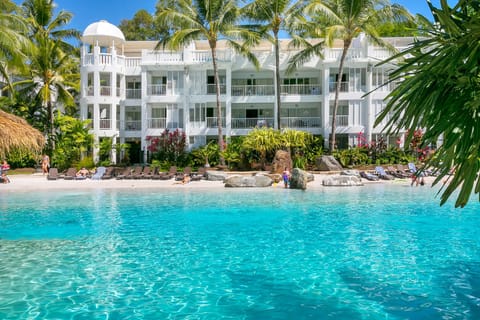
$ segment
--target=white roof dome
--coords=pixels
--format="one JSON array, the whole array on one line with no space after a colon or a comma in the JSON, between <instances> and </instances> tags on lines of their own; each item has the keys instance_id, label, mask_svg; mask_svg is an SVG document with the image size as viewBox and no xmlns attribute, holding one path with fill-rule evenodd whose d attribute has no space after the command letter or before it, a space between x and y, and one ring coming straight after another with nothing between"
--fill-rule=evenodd
<instances>
[{"instance_id":1,"label":"white roof dome","mask_svg":"<svg viewBox=\"0 0 480 320\"><path fill-rule=\"evenodd\" d=\"M102 20L91 24L83 31L82 40L84 43L95 44L97 43L102 46L107 46L111 45L113 40L117 43L124 43L125 39L124 35L120 29L114 25L104 20Z\"/></svg>"}]
</instances>

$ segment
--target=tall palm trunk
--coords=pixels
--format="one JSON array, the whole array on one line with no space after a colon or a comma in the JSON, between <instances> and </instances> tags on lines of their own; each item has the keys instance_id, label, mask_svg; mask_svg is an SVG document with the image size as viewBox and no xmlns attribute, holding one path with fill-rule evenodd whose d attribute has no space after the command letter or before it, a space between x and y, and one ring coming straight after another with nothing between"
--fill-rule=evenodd
<instances>
[{"instance_id":1,"label":"tall palm trunk","mask_svg":"<svg viewBox=\"0 0 480 320\"><path fill-rule=\"evenodd\" d=\"M55 148L55 138L54 119L53 106L51 101L49 100L47 103L48 123L48 129L47 129L49 136L47 142L48 148L49 146L50 151L53 151Z\"/></svg>"},{"instance_id":2,"label":"tall palm trunk","mask_svg":"<svg viewBox=\"0 0 480 320\"><path fill-rule=\"evenodd\" d=\"M212 59L214 75L216 92L216 96L217 118L218 142L220 153L220 164L225 166L225 161L223 156L223 152L225 148L224 143L223 137L222 122L222 111L220 97L220 82L217 62L216 49L216 42L210 40L210 46L212 55Z\"/></svg>"},{"instance_id":3,"label":"tall palm trunk","mask_svg":"<svg viewBox=\"0 0 480 320\"><path fill-rule=\"evenodd\" d=\"M276 31L275 33L274 31L275 45L275 66L276 88L276 97L277 111L276 124L276 128L280 130L281 128L281 94L280 73L280 67L279 46L278 31Z\"/></svg>"},{"instance_id":4,"label":"tall palm trunk","mask_svg":"<svg viewBox=\"0 0 480 320\"><path fill-rule=\"evenodd\" d=\"M339 66L338 77L335 88L335 96L333 109L332 116L332 128L330 138L330 150L332 153L335 149L336 141L336 119L339 102L339 97L341 85L343 74L344 64L348 50L351 44L351 40L344 40L344 44Z\"/></svg>"}]
</instances>

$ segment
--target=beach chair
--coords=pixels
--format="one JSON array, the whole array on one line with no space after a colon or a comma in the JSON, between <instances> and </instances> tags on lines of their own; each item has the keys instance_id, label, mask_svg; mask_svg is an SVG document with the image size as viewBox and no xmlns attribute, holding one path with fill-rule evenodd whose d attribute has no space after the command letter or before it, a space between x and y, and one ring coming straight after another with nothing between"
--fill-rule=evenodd
<instances>
[{"instance_id":1,"label":"beach chair","mask_svg":"<svg viewBox=\"0 0 480 320\"><path fill-rule=\"evenodd\" d=\"M199 167L197 171L197 172L192 173L191 178L192 181L198 181L202 180L205 176L206 172L205 167Z\"/></svg>"},{"instance_id":2,"label":"beach chair","mask_svg":"<svg viewBox=\"0 0 480 320\"><path fill-rule=\"evenodd\" d=\"M76 175L77 171L76 168L72 167L73 168L69 168L65 173L64 178L66 180L74 180L76 179Z\"/></svg>"},{"instance_id":3,"label":"beach chair","mask_svg":"<svg viewBox=\"0 0 480 320\"><path fill-rule=\"evenodd\" d=\"M103 180L112 179L114 175L115 168L113 167L107 167L105 172L101 178Z\"/></svg>"},{"instance_id":4,"label":"beach chair","mask_svg":"<svg viewBox=\"0 0 480 320\"><path fill-rule=\"evenodd\" d=\"M131 167L126 167L121 173L116 176L117 181L118 180L121 180L125 178L128 175L130 175L132 170Z\"/></svg>"},{"instance_id":5,"label":"beach chair","mask_svg":"<svg viewBox=\"0 0 480 320\"><path fill-rule=\"evenodd\" d=\"M177 167L175 166L171 166L168 173L161 174L159 178L161 180L169 180L175 177L177 173Z\"/></svg>"},{"instance_id":6,"label":"beach chair","mask_svg":"<svg viewBox=\"0 0 480 320\"><path fill-rule=\"evenodd\" d=\"M143 167L141 166L136 166L131 170L130 174L125 175L124 179L138 179L139 176L141 176L143 169Z\"/></svg>"},{"instance_id":7,"label":"beach chair","mask_svg":"<svg viewBox=\"0 0 480 320\"><path fill-rule=\"evenodd\" d=\"M47 180L57 180L59 177L58 169L56 168L50 168L47 176Z\"/></svg>"},{"instance_id":8,"label":"beach chair","mask_svg":"<svg viewBox=\"0 0 480 320\"><path fill-rule=\"evenodd\" d=\"M378 181L379 179L380 178L376 175L363 171L361 171L360 174L361 177L370 181Z\"/></svg>"},{"instance_id":9,"label":"beach chair","mask_svg":"<svg viewBox=\"0 0 480 320\"><path fill-rule=\"evenodd\" d=\"M378 166L374 168L379 177L384 180L394 180L395 178L395 177L389 174L387 174L384 168L380 166Z\"/></svg>"},{"instance_id":10,"label":"beach chair","mask_svg":"<svg viewBox=\"0 0 480 320\"><path fill-rule=\"evenodd\" d=\"M106 171L106 168L102 166L101 166L99 167L98 167L95 173L95 174L92 175L91 179L94 180L98 180L102 179L102 178Z\"/></svg>"},{"instance_id":11,"label":"beach chair","mask_svg":"<svg viewBox=\"0 0 480 320\"><path fill-rule=\"evenodd\" d=\"M388 166L386 172L387 170L387 173L392 175L397 178L402 178L400 179L408 178L410 175L403 171L398 171L400 170L396 169L392 166Z\"/></svg>"},{"instance_id":12,"label":"beach chair","mask_svg":"<svg viewBox=\"0 0 480 320\"><path fill-rule=\"evenodd\" d=\"M153 174L153 172L150 167L151 166L145 166L143 169L143 170L140 175L136 176L134 176L134 179L151 179Z\"/></svg>"},{"instance_id":13,"label":"beach chair","mask_svg":"<svg viewBox=\"0 0 480 320\"><path fill-rule=\"evenodd\" d=\"M175 176L175 180L177 181L181 181L183 180L185 175L187 175L191 177L192 173L192 168L188 166L184 168L182 172L177 172Z\"/></svg>"}]
</instances>

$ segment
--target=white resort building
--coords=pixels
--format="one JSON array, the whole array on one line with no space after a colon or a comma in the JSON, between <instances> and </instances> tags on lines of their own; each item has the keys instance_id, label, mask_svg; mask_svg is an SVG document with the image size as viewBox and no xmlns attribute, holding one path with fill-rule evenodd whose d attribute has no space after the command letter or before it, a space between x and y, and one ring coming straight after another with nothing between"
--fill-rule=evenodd
<instances>
[{"instance_id":1,"label":"white resort building","mask_svg":"<svg viewBox=\"0 0 480 320\"><path fill-rule=\"evenodd\" d=\"M81 119L92 119L92 129L96 142L106 137L113 137L113 143L126 143L131 145L130 153L132 162L142 162L146 160L147 136L161 136L165 129L172 131L178 129L186 134L188 145L190 149L206 144L210 139L217 139L216 97L211 54L206 41L196 41L181 51L155 51L156 41L126 41L122 32L115 26L105 21L91 23L83 32L81 54ZM338 68L342 47L340 42L332 48L324 48L324 58L314 58L290 75L285 73L289 59L295 52L288 50L288 40L281 40L280 62L281 74L281 127L307 131L315 135L322 135L327 142L331 128L331 109L333 105L335 81L342 81L337 120L337 146L342 148L376 140L382 137L390 144L396 144L399 137L387 137L382 135L383 125L373 126L376 117L385 105L385 99L393 84L383 86L388 80L390 70L388 66L377 67L376 64L389 56L388 51L368 43L364 37L359 37L354 42L348 53L342 79L338 79ZM259 71L247 60L234 52L221 41L218 48L218 61L220 77L223 131L226 137L245 135L257 126L274 126L276 116L275 81L275 55L271 43L265 42L253 50L261 65ZM412 38L387 38L400 51L412 42ZM98 161L98 150L94 150L94 158ZM373 93L365 95L375 89Z\"/></svg>"}]
</instances>

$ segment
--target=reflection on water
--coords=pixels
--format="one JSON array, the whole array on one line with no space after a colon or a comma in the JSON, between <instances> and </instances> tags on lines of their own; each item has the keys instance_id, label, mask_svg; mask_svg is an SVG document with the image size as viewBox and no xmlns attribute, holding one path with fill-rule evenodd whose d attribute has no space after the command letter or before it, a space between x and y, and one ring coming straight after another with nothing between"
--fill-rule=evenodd
<instances>
[{"instance_id":1,"label":"reflection on water","mask_svg":"<svg viewBox=\"0 0 480 320\"><path fill-rule=\"evenodd\" d=\"M149 190L135 191L101 190L60 193L13 194L8 198L0 198L0 319L150 319L173 318L215 319L220 318L243 319L440 319L480 319L480 276L479 203L474 201L464 209L454 209L450 203L440 208L430 188L412 188L398 185L346 189L340 188L300 191L286 189L205 191L186 190L182 192Z\"/></svg>"}]
</instances>

